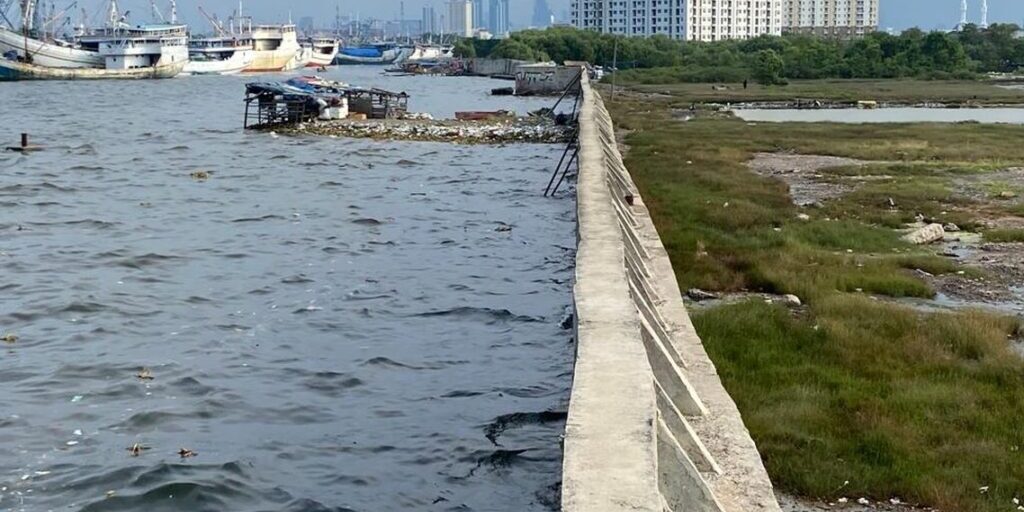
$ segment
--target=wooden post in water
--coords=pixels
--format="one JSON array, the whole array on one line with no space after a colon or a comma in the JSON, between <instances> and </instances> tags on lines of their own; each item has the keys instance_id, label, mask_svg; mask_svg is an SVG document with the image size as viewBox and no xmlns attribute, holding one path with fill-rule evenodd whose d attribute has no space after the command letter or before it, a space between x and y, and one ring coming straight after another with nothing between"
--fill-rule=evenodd
<instances>
[{"instance_id":1,"label":"wooden post in water","mask_svg":"<svg viewBox=\"0 0 1024 512\"><path fill-rule=\"evenodd\" d=\"M24 149L28 147L29 143L29 135L26 133L21 133L21 148Z\"/></svg>"}]
</instances>

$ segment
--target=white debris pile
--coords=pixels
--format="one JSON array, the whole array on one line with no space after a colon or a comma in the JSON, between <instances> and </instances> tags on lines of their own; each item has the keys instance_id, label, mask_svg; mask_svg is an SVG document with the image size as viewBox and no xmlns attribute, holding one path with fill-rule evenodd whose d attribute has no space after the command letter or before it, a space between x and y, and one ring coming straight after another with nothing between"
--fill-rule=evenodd
<instances>
[{"instance_id":1,"label":"white debris pile","mask_svg":"<svg viewBox=\"0 0 1024 512\"><path fill-rule=\"evenodd\" d=\"M523 120L512 122L474 122L415 120L377 120L355 121L350 120L308 123L296 126L291 132L296 133L339 137L427 141L439 141L470 144L506 143L556 143L567 142L572 134L571 128L548 123Z\"/></svg>"}]
</instances>

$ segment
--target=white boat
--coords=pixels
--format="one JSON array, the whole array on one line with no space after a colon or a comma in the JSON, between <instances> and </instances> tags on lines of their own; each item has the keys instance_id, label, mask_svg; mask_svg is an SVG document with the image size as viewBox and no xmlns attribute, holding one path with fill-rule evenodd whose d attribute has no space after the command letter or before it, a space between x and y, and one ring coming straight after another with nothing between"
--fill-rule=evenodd
<instances>
[{"instance_id":1,"label":"white boat","mask_svg":"<svg viewBox=\"0 0 1024 512\"><path fill-rule=\"evenodd\" d=\"M103 68L105 59L97 51L84 49L69 42L56 40L52 41L46 41L27 36L5 28L0 28L0 54L7 54L12 52L21 60L26 60L26 48L32 62L38 66L60 68Z\"/></svg>"},{"instance_id":2,"label":"white boat","mask_svg":"<svg viewBox=\"0 0 1024 512\"><path fill-rule=\"evenodd\" d=\"M7 30L0 31L0 47L5 55L31 67L16 70L13 75L43 79L49 77L61 77L66 80L69 74L47 73L48 69L115 70L133 70L147 68L160 68L159 73L121 73L135 77L158 75L162 78L168 74L180 72L188 60L187 41L187 26L171 22L158 25L142 25L133 27L124 22L127 16L118 12L116 0L110 0L110 15L107 27L88 31L81 25L73 37L62 40L52 28L59 16L52 13L49 18L40 15L41 7L37 5L37 0L21 0L22 20L22 34ZM99 74L83 72L82 77L111 77L119 73ZM172 14L176 8L172 0Z\"/></svg>"},{"instance_id":3,"label":"white boat","mask_svg":"<svg viewBox=\"0 0 1024 512\"><path fill-rule=\"evenodd\" d=\"M312 50L304 49L298 42L295 25L290 24L282 25L260 25L251 27L251 36L255 56L253 64L244 70L248 72L271 72L295 70L306 66L312 58Z\"/></svg>"},{"instance_id":4,"label":"white boat","mask_svg":"<svg viewBox=\"0 0 1024 512\"><path fill-rule=\"evenodd\" d=\"M147 67L143 67L123 69L46 67L22 62L0 59L0 81L49 80L97 80L156 79L171 78L179 74L185 66L185 62Z\"/></svg>"},{"instance_id":5,"label":"white boat","mask_svg":"<svg viewBox=\"0 0 1024 512\"><path fill-rule=\"evenodd\" d=\"M193 75L228 75L240 73L253 65L255 58L255 53L251 39L234 36L219 36L221 37L197 38L191 39L189 43L189 60L184 69L183 73Z\"/></svg>"},{"instance_id":6,"label":"white boat","mask_svg":"<svg viewBox=\"0 0 1024 512\"><path fill-rule=\"evenodd\" d=\"M418 44L414 48L401 62L409 62L432 61L454 58L453 46L446 46L426 44Z\"/></svg>"},{"instance_id":7,"label":"white boat","mask_svg":"<svg viewBox=\"0 0 1024 512\"><path fill-rule=\"evenodd\" d=\"M182 68L189 61L187 26L173 24L151 25L129 27L122 25L117 27L100 29L76 38L76 42L84 49L95 49L104 59L105 68L109 70L118 69L131 69L167 66L182 64Z\"/></svg>"},{"instance_id":8,"label":"white boat","mask_svg":"<svg viewBox=\"0 0 1024 512\"><path fill-rule=\"evenodd\" d=\"M332 65L339 50L339 42L333 38L319 38L315 37L309 39L303 46L311 49L311 57L307 66L319 68Z\"/></svg>"}]
</instances>

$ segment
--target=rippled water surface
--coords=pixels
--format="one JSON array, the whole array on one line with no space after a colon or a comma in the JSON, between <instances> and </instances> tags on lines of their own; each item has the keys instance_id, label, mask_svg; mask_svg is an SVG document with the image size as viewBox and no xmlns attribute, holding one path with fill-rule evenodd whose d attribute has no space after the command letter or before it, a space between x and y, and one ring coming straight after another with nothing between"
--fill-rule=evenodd
<instances>
[{"instance_id":1,"label":"rippled water surface","mask_svg":"<svg viewBox=\"0 0 1024 512\"><path fill-rule=\"evenodd\" d=\"M441 144L283 137L240 131L242 84L252 77L195 77L156 82L2 84L0 139L14 143L22 130L48 149L28 156L0 152L0 332L18 335L15 344L0 343L0 510L166 511L393 510L523 511L557 509L562 432L572 364L572 333L562 327L570 311L575 219L570 195L553 200L540 197L560 150L553 146L466 147ZM336 79L409 91L413 109L450 117L453 111L506 107L523 112L552 102L488 97L501 82L463 78L380 78L376 68L345 68L329 72ZM206 182L189 177L198 169L212 173ZM178 457L182 447L198 453L190 459ZM135 457L128 448L137 443L145 448ZM148 367L153 380L138 377Z\"/></svg>"}]
</instances>

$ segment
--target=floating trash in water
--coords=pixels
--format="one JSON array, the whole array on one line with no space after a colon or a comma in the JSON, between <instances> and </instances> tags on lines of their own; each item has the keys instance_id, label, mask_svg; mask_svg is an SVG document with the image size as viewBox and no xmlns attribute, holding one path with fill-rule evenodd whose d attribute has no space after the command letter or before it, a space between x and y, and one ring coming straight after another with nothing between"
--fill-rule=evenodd
<instances>
[{"instance_id":1,"label":"floating trash in water","mask_svg":"<svg viewBox=\"0 0 1024 512\"><path fill-rule=\"evenodd\" d=\"M135 443L127 449L131 454L131 456L135 457L140 456L142 452L150 449L150 447L143 445L139 443Z\"/></svg>"},{"instance_id":2,"label":"floating trash in water","mask_svg":"<svg viewBox=\"0 0 1024 512\"><path fill-rule=\"evenodd\" d=\"M9 343L13 343L17 342L19 338L15 334L11 333L6 333L8 334L4 334L2 338L0 338L3 342Z\"/></svg>"},{"instance_id":3,"label":"floating trash in water","mask_svg":"<svg viewBox=\"0 0 1024 512\"><path fill-rule=\"evenodd\" d=\"M136 375L137 378L141 380L154 380L155 378L151 372L148 368L142 368Z\"/></svg>"},{"instance_id":4,"label":"floating trash in water","mask_svg":"<svg viewBox=\"0 0 1024 512\"><path fill-rule=\"evenodd\" d=\"M71 400L72 403L77 403L83 400L84 398L84 396L80 395L75 395Z\"/></svg>"},{"instance_id":5,"label":"floating trash in water","mask_svg":"<svg viewBox=\"0 0 1024 512\"><path fill-rule=\"evenodd\" d=\"M181 448L178 453L179 456L184 459L185 458L189 458L194 457L198 455L198 453L190 449L185 448Z\"/></svg>"},{"instance_id":6,"label":"floating trash in water","mask_svg":"<svg viewBox=\"0 0 1024 512\"><path fill-rule=\"evenodd\" d=\"M211 176L212 172L207 171L203 170L198 170L189 174L191 178L197 181L204 181L208 180Z\"/></svg>"}]
</instances>

